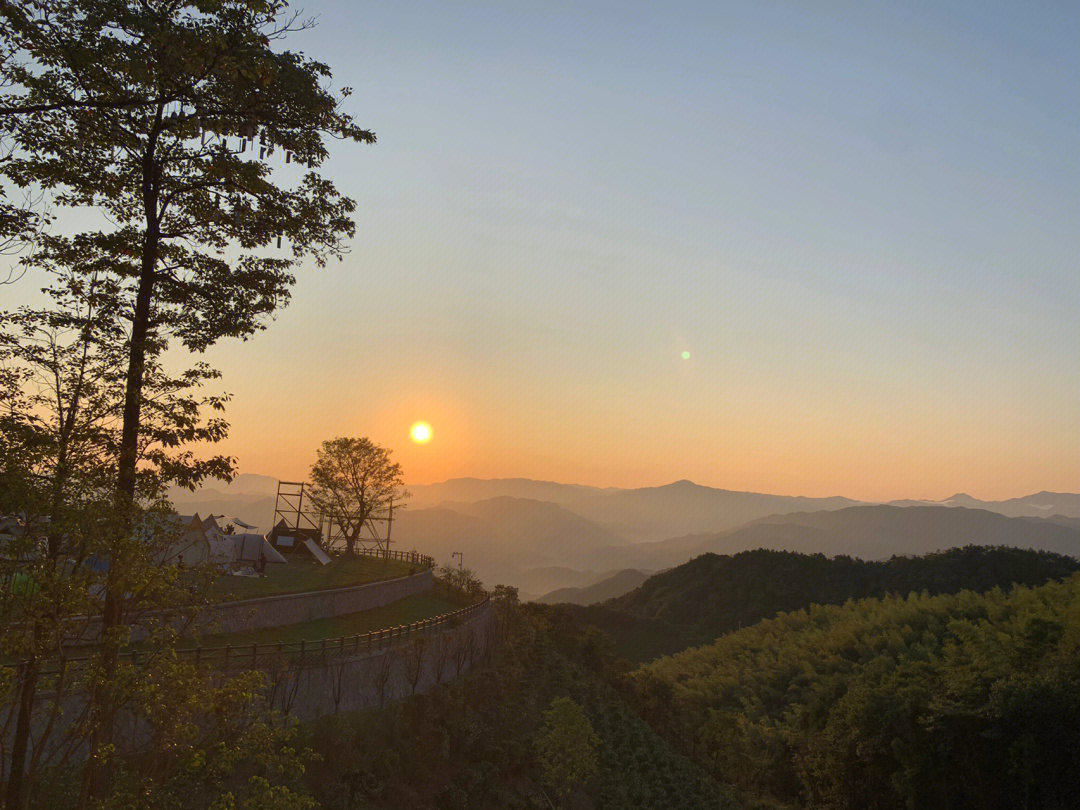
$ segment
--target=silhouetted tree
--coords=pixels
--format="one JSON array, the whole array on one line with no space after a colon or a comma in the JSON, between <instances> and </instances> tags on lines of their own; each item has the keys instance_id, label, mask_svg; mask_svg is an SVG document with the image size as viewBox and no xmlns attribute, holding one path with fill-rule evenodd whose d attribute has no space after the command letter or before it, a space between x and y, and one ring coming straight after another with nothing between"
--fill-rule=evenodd
<instances>
[{"instance_id":1,"label":"silhouetted tree","mask_svg":"<svg viewBox=\"0 0 1080 810\"><path fill-rule=\"evenodd\" d=\"M309 256L319 263L344 251L344 239L354 233L353 204L317 171L327 156L325 142L328 137L371 143L375 136L356 125L325 85L331 73L324 64L277 46L284 37L305 25L280 0L49 0L11 0L0 5L0 28L4 50L0 65L0 115L14 151L0 166L0 174L17 189L45 189L57 206L96 209L110 224L100 230L42 237L34 260L45 266L115 279L128 320L113 505L113 540L120 545L134 526L141 439L147 403L147 371L174 339L199 352L223 337L246 337L261 328L265 317L287 301L295 262ZM117 705L106 690L94 698L94 734L82 803L106 795L111 780L104 754L112 748ZM123 633L123 566L113 563L108 571L102 613L104 632L99 656L106 682L115 672ZM276 154L305 168L294 177L275 172L268 159ZM285 240L286 252L274 251Z\"/></svg>"},{"instance_id":2,"label":"silhouetted tree","mask_svg":"<svg viewBox=\"0 0 1080 810\"><path fill-rule=\"evenodd\" d=\"M332 519L343 533L348 554L354 554L356 544L367 521L387 509L391 502L405 497L400 464L390 461L390 450L380 447L366 437L356 438L340 437L323 442L310 472L312 501L322 513Z\"/></svg>"}]
</instances>

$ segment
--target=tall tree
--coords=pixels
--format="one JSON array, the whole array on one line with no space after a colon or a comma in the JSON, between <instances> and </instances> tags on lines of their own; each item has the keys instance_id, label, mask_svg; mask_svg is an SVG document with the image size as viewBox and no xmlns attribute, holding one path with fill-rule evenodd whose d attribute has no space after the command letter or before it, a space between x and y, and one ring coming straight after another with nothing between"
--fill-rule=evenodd
<instances>
[{"instance_id":1,"label":"tall tree","mask_svg":"<svg viewBox=\"0 0 1080 810\"><path fill-rule=\"evenodd\" d=\"M22 532L0 559L0 581L22 581L28 586L0 592L0 656L19 659L14 730L5 749L5 805L13 809L23 806L27 785L38 781L43 750L85 732L81 721L65 722L62 729L42 720L37 692L42 667L53 666L79 625L78 617L93 613L103 577L99 566L85 565L92 560L108 561L112 577L122 585L124 612L137 617L148 608L173 610L196 605L190 581L180 582L175 572L156 564L171 539L167 532L124 534L122 544L103 528L111 527L122 408L126 345L121 296L113 279L69 273L45 290L52 306L42 309L26 307L0 315L0 514L18 515ZM148 364L144 385L148 401L140 437L138 489L143 505L159 500L167 484L196 482L206 475L227 476L232 466L226 457L193 458L187 446L194 442L213 442L225 436L225 423L213 413L221 398L199 396L197 387L217 374L199 367L173 377L154 362ZM31 728L34 732L34 753L30 747Z\"/></svg>"},{"instance_id":2,"label":"tall tree","mask_svg":"<svg viewBox=\"0 0 1080 810\"><path fill-rule=\"evenodd\" d=\"M340 437L325 441L317 452L317 458L311 469L312 500L321 512L336 523L344 536L347 554L354 554L356 544L364 527L373 516L386 510L392 501L402 499L405 495L400 464L390 461L391 451L376 444L366 437L356 438Z\"/></svg>"},{"instance_id":3,"label":"tall tree","mask_svg":"<svg viewBox=\"0 0 1080 810\"><path fill-rule=\"evenodd\" d=\"M202 351L224 336L245 338L262 327L263 319L287 301L295 263L309 257L319 264L341 254L355 227L350 217L355 205L317 170L327 158L326 138L371 143L375 137L339 108L342 96L327 89L328 66L278 46L286 36L307 25L278 0L8 0L0 4L0 26L9 56L0 62L0 115L15 150L0 171L16 188L45 188L56 205L97 208L111 224L100 230L48 238L41 244L41 261L116 278L127 303L128 332L123 411L117 457L114 508L119 517L116 543L129 533L135 500L148 365L176 339L192 351ZM108 791L109 771L98 764L112 745L115 705L106 696L97 701L97 726L83 799ZM115 671L123 621L122 587L111 566L104 597L102 670Z\"/></svg>"}]
</instances>

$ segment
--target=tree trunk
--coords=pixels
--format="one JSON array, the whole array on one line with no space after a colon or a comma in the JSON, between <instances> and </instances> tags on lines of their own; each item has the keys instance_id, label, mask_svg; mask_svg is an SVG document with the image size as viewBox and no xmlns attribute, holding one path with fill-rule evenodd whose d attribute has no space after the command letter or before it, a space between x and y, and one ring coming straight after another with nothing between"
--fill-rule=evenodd
<instances>
[{"instance_id":1,"label":"tree trunk","mask_svg":"<svg viewBox=\"0 0 1080 810\"><path fill-rule=\"evenodd\" d=\"M18 714L11 746L10 767L5 802L6 810L21 810L27 799L25 794L27 755L32 727L36 689L40 674L40 667L37 657L43 630L39 621L35 619L31 637L31 657L19 667ZM57 530L59 522L57 518L61 511L67 475L67 452L74 412L69 412L67 424L62 428L58 455L57 468L51 488L49 514L51 518L47 538L47 559L52 569L53 582L57 580L57 566L62 548L62 536ZM44 745L45 740L39 738L38 745Z\"/></svg>"},{"instance_id":2,"label":"tree trunk","mask_svg":"<svg viewBox=\"0 0 1080 810\"><path fill-rule=\"evenodd\" d=\"M11 744L10 767L4 805L7 810L20 810L26 803L25 789L27 757L32 724L37 685L40 673L40 667L37 658L42 631L39 621L35 620L31 637L31 657L20 666L18 686L18 712L14 734ZM53 483L48 514L52 517L47 535L47 548L48 560L53 568L52 575L56 576L56 567L61 550L62 538L56 530L58 523L55 518L60 513L66 466L66 442L62 437L58 459L56 479ZM39 738L38 745L44 745L44 740Z\"/></svg>"},{"instance_id":3,"label":"tree trunk","mask_svg":"<svg viewBox=\"0 0 1080 810\"><path fill-rule=\"evenodd\" d=\"M147 227L142 246L141 269L135 308L133 312L126 379L121 443L118 460L118 474L115 498L116 520L116 546L121 548L131 535L138 458L143 380L160 237L157 213L157 165L153 158L155 135L151 139L143 164L143 196ZM111 689L118 665L120 641L118 630L123 620L123 585L120 560L114 550L110 556L102 615L101 682L96 685L94 699L96 718L91 737L90 757L84 770L79 805L80 810L86 807L90 799L106 798L112 789L114 767L110 757L103 760L102 753L111 748L115 737L116 701Z\"/></svg>"},{"instance_id":4,"label":"tree trunk","mask_svg":"<svg viewBox=\"0 0 1080 810\"><path fill-rule=\"evenodd\" d=\"M20 810L25 805L26 797L24 792L26 763L32 722L33 707L39 672L37 659L31 658L19 667L19 690L18 713L12 747L10 768L5 799L5 807L9 810Z\"/></svg>"}]
</instances>

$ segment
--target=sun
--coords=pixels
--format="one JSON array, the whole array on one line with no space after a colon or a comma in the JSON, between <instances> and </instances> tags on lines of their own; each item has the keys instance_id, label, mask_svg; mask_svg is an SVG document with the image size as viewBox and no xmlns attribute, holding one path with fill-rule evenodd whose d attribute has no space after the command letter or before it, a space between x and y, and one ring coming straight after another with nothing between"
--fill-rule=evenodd
<instances>
[{"instance_id":1,"label":"sun","mask_svg":"<svg viewBox=\"0 0 1080 810\"><path fill-rule=\"evenodd\" d=\"M413 441L417 443L426 443L431 439L432 433L432 428L427 422L419 421L410 426L410 436Z\"/></svg>"}]
</instances>

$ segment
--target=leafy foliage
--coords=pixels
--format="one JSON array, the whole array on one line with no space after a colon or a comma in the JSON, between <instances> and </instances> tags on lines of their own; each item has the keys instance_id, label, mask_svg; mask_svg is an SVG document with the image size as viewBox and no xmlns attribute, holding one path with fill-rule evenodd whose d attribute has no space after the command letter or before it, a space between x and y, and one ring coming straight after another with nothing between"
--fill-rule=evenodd
<instances>
[{"instance_id":1,"label":"leafy foliage","mask_svg":"<svg viewBox=\"0 0 1080 810\"><path fill-rule=\"evenodd\" d=\"M376 444L366 437L355 438L339 437L323 442L310 473L312 502L326 515L332 519L344 536L347 554L352 554L365 526L371 518L388 508L392 501L404 498L407 494L404 489L400 464L390 461L391 451Z\"/></svg>"},{"instance_id":2,"label":"leafy foliage","mask_svg":"<svg viewBox=\"0 0 1080 810\"><path fill-rule=\"evenodd\" d=\"M98 230L40 235L28 262L55 280L56 311L23 312L11 317L3 352L23 365L3 370L1 383L16 392L0 423L17 452L5 454L1 494L13 510L48 525L48 557L29 546L15 559L46 562L73 593L91 594L82 579L92 556L105 571L101 597L83 600L102 620L95 681L87 684L89 752L79 803L83 808L111 793L117 773L115 728L126 702L140 694L117 660L139 605L183 597L144 541L166 522L139 513L172 483L191 487L207 475L230 475L231 459L198 459L189 445L223 438L226 423L204 413L222 408L224 397L197 398L192 392L218 373L202 364L179 374L166 373L163 358L172 343L200 353L223 337L248 338L287 298L296 262L343 255L355 205L319 173L329 137L369 143L375 138L339 108L326 65L278 46L281 39L304 25L280 0L14 0L0 4L0 131L7 143L0 170L9 188L44 192L56 208L92 209ZM38 659L55 650L73 606L47 587L38 587L40 610L11 614L12 627L29 620L33 648L18 687L20 712L7 789L7 803L19 807L23 764L35 701ZM14 216L8 204L0 208L0 239L19 234L34 218ZM279 172L269 159L275 152L304 170ZM44 369L48 397L24 389ZM61 553L59 537L76 543L76 554ZM93 510L72 495L90 492ZM274 786L264 799L278 801Z\"/></svg>"},{"instance_id":3,"label":"leafy foliage","mask_svg":"<svg viewBox=\"0 0 1080 810\"><path fill-rule=\"evenodd\" d=\"M841 604L847 600L924 591L930 594L951 593L966 589L978 592L1014 584L1038 585L1068 576L1080 569L1080 561L1059 554L1015 548L967 546L918 557L895 556L885 561L864 561L844 556L832 557L766 550L748 551L729 556L705 554L685 564L651 577L638 589L598 606L573 612L606 631L618 642L617 650L630 661L642 661L714 640L718 636L780 613L819 604Z\"/></svg>"},{"instance_id":4,"label":"leafy foliage","mask_svg":"<svg viewBox=\"0 0 1080 810\"><path fill-rule=\"evenodd\" d=\"M585 806L600 808L735 808L741 806L732 794L715 786L687 759L674 753L624 702L603 676L603 657L596 632L581 634L573 624L563 624L547 610L528 605L518 607L503 589L498 607L502 639L473 672L453 683L395 705L349 717L326 720L307 729L305 740L321 757L309 770L307 785L326 809L377 807L397 808L547 808L542 796L543 774L535 744L543 726L545 711L560 697L580 705L598 740L596 777L576 797Z\"/></svg>"},{"instance_id":5,"label":"leafy foliage","mask_svg":"<svg viewBox=\"0 0 1080 810\"><path fill-rule=\"evenodd\" d=\"M660 660L632 673L628 680L640 708L649 721L721 781L795 804L826 808L1067 807L1080 801L1080 663L1080 577L1063 583L947 595L910 594L787 613L720 638L715 643Z\"/></svg>"},{"instance_id":6,"label":"leafy foliage","mask_svg":"<svg viewBox=\"0 0 1080 810\"><path fill-rule=\"evenodd\" d=\"M52 307L0 313L0 398L4 402L0 428L0 513L18 517L17 537L6 544L0 570L4 582L24 581L34 586L0 591L0 653L21 660L16 686L18 717L3 767L7 780L7 803L21 805L22 781L9 775L22 772L30 785L42 776L42 746L60 747L93 731L91 718L77 714L66 724L49 723L49 697L80 691L85 695L107 695L118 704L138 701L138 685L119 668L107 676L93 667L82 674L81 683L69 678L38 693L40 675L80 633L97 627L82 619L101 611L99 595L110 575L122 596L117 605L129 618L160 610L155 619L142 622L142 630L166 644L171 644L170 623L188 620L203 599L207 572L193 572L182 580L173 567L160 565L178 533L160 496L166 483L185 483L229 470L227 458L195 459L185 446L196 441L213 442L225 435L226 425L213 414L221 400L199 396L198 385L215 374L203 368L171 376L153 359L145 368L144 388L149 398L137 447L140 461L136 483L144 510L131 532L117 518L114 499L122 420L126 334L115 286L106 278L58 272L55 285L45 290ZM108 636L114 643L123 643L129 625ZM39 754L30 751L31 731Z\"/></svg>"},{"instance_id":7,"label":"leafy foliage","mask_svg":"<svg viewBox=\"0 0 1080 810\"><path fill-rule=\"evenodd\" d=\"M579 704L566 697L556 697L543 714L543 724L536 739L537 757L543 780L557 797L561 799L594 776L597 769L597 751L599 740L586 714Z\"/></svg>"}]
</instances>

